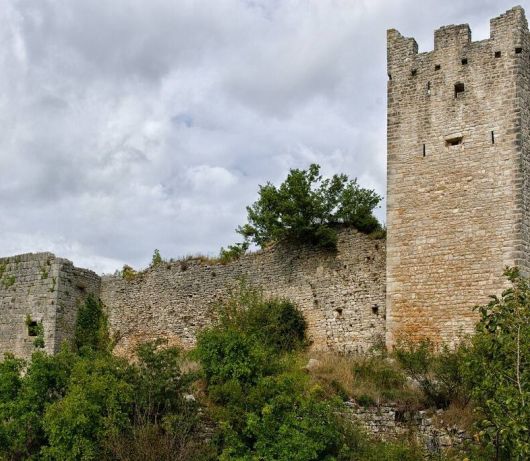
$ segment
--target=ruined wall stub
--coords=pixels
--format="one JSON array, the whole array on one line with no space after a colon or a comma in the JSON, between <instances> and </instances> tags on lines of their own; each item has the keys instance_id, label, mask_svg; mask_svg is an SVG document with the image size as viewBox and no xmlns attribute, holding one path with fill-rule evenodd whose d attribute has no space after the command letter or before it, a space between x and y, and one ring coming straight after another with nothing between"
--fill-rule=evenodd
<instances>
[{"instance_id":1,"label":"ruined wall stub","mask_svg":"<svg viewBox=\"0 0 530 461\"><path fill-rule=\"evenodd\" d=\"M0 359L6 351L27 359L37 349L34 344L36 337L31 335L34 330L28 325L28 321L42 324L44 345L43 350L51 354L57 352L63 342L72 339L78 306L89 293L99 295L100 279L94 272L77 268L68 260L56 257L51 253L40 253L36 254L26 254L0 259Z\"/></svg>"},{"instance_id":2,"label":"ruined wall stub","mask_svg":"<svg viewBox=\"0 0 530 461\"><path fill-rule=\"evenodd\" d=\"M425 337L450 344L472 332L476 319L471 307L487 301L487 296L499 292L507 285L502 274L505 266L519 265L526 273L529 268L529 147L529 94L530 52L528 28L523 9L518 6L491 20L490 39L472 43L469 25L453 25L440 28L435 33L434 51L419 54L415 39L403 37L397 30L388 30L388 80L387 303L387 343L390 347L401 338L416 340Z\"/></svg>"}]
</instances>

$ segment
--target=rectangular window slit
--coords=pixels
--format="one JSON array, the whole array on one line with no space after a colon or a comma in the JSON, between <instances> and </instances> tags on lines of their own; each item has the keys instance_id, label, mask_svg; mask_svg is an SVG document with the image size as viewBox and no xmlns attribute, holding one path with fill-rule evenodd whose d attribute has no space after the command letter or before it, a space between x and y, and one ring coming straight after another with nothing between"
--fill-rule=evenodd
<instances>
[{"instance_id":1,"label":"rectangular window slit","mask_svg":"<svg viewBox=\"0 0 530 461\"><path fill-rule=\"evenodd\" d=\"M411 72L412 77L413 76L416 76L417 74L417 69L413 69Z\"/></svg>"},{"instance_id":2,"label":"rectangular window slit","mask_svg":"<svg viewBox=\"0 0 530 461\"><path fill-rule=\"evenodd\" d=\"M426 155L426 146L427 145L423 144L422 153L423 153L423 157L427 156Z\"/></svg>"},{"instance_id":3,"label":"rectangular window slit","mask_svg":"<svg viewBox=\"0 0 530 461\"><path fill-rule=\"evenodd\" d=\"M491 143L494 144L495 144L495 136L494 131L491 131Z\"/></svg>"},{"instance_id":4,"label":"rectangular window slit","mask_svg":"<svg viewBox=\"0 0 530 461\"><path fill-rule=\"evenodd\" d=\"M515 47L515 52L516 54L520 54L522 53L522 49L521 47L517 47L516 49Z\"/></svg>"},{"instance_id":5,"label":"rectangular window slit","mask_svg":"<svg viewBox=\"0 0 530 461\"><path fill-rule=\"evenodd\" d=\"M441 69L441 65L437 64L436 66L435 64L435 71L439 71Z\"/></svg>"},{"instance_id":6,"label":"rectangular window slit","mask_svg":"<svg viewBox=\"0 0 530 461\"><path fill-rule=\"evenodd\" d=\"M455 98L456 98L460 95L458 94L464 93L465 89L465 87L463 83L456 83L454 88L455 94Z\"/></svg>"},{"instance_id":7,"label":"rectangular window slit","mask_svg":"<svg viewBox=\"0 0 530 461\"><path fill-rule=\"evenodd\" d=\"M454 146L461 145L463 140L463 137L461 136L458 137L450 138L446 140L446 146Z\"/></svg>"},{"instance_id":8,"label":"rectangular window slit","mask_svg":"<svg viewBox=\"0 0 530 461\"><path fill-rule=\"evenodd\" d=\"M27 323L28 331L28 336L33 337L38 335L38 323L35 321L31 321Z\"/></svg>"},{"instance_id":9,"label":"rectangular window slit","mask_svg":"<svg viewBox=\"0 0 530 461\"><path fill-rule=\"evenodd\" d=\"M496 51L494 56L496 57L494 58L500 58L501 56L501 51Z\"/></svg>"},{"instance_id":10,"label":"rectangular window slit","mask_svg":"<svg viewBox=\"0 0 530 461\"><path fill-rule=\"evenodd\" d=\"M462 65L466 65L468 64L468 60L467 58L463 58L461 61Z\"/></svg>"}]
</instances>

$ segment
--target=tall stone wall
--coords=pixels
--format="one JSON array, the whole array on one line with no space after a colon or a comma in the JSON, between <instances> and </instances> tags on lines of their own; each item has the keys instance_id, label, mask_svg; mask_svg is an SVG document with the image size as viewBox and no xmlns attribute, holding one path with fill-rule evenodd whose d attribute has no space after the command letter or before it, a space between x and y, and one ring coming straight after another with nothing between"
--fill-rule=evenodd
<instances>
[{"instance_id":1,"label":"tall stone wall","mask_svg":"<svg viewBox=\"0 0 530 461\"><path fill-rule=\"evenodd\" d=\"M32 332L28 322L42 324L43 330L44 350L49 353L57 352L62 342L71 338L73 331L73 320L76 316L79 303L88 293L99 294L99 278L95 273L74 267L68 260L57 258L52 253L41 253L37 254L26 254L0 259L0 358L6 352L11 352L20 357L29 357L35 350L35 336L29 336Z\"/></svg>"},{"instance_id":2,"label":"tall stone wall","mask_svg":"<svg viewBox=\"0 0 530 461\"><path fill-rule=\"evenodd\" d=\"M328 252L309 247L287 247L279 245L256 253L246 255L237 261L225 265L208 263L198 259L161 264L142 273L129 281L115 275L102 278L101 298L108 311L110 328L120 336L117 352L127 353L140 341L160 336L185 346L193 346L198 330L211 323L215 315L214 305L226 296L229 289L243 279L252 285L263 289L267 295L289 298L299 305L308 323L309 333L314 348L343 352L364 351L379 337L384 337L385 327L385 241L372 239L354 230L342 230L339 235L337 252Z\"/></svg>"},{"instance_id":3,"label":"tall stone wall","mask_svg":"<svg viewBox=\"0 0 530 461\"><path fill-rule=\"evenodd\" d=\"M528 270L530 210L528 180L529 116L529 48L527 23L522 9L518 7L492 20L490 39L472 43L468 25L447 26L436 30L434 51L419 54L415 39L403 37L396 29L388 31L388 80L387 307L387 343L390 347L400 338L417 339L425 337L451 344L473 331L476 319L472 306L487 301L489 295L499 292L507 285L502 275L505 266L519 265Z\"/></svg>"}]
</instances>

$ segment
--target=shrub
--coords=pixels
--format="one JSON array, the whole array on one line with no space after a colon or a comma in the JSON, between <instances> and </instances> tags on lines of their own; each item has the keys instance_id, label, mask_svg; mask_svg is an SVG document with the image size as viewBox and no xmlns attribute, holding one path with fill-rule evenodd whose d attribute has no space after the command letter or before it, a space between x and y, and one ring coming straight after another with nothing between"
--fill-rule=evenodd
<instances>
[{"instance_id":1,"label":"shrub","mask_svg":"<svg viewBox=\"0 0 530 461\"><path fill-rule=\"evenodd\" d=\"M227 300L219 306L219 316L222 328L235 329L249 336L254 336L260 344L273 349L277 352L285 352L294 350L304 345L307 325L301 312L291 301L279 299L266 299L261 291L241 283L237 290L233 291Z\"/></svg>"},{"instance_id":2,"label":"shrub","mask_svg":"<svg viewBox=\"0 0 530 461\"><path fill-rule=\"evenodd\" d=\"M301 376L282 374L277 376L262 378L252 390L247 402L249 410L246 416L244 428L238 432L229 427L225 435L225 446L220 458L222 460L262 459L284 461L303 461L333 459L342 451L342 438L333 409L333 404L322 399L305 387Z\"/></svg>"},{"instance_id":3,"label":"shrub","mask_svg":"<svg viewBox=\"0 0 530 461\"><path fill-rule=\"evenodd\" d=\"M44 428L50 444L41 450L46 458L61 460L87 460L100 459L103 455L103 440L128 429L130 424L130 409L134 396L133 387L130 383L130 371L126 362L107 355L78 361L73 368L67 395L47 407L44 416Z\"/></svg>"},{"instance_id":4,"label":"shrub","mask_svg":"<svg viewBox=\"0 0 530 461\"><path fill-rule=\"evenodd\" d=\"M427 403L438 408L447 408L453 401L465 406L469 400L469 393L464 378L464 365L468 347L463 343L452 352L446 345L436 354L434 346L429 340L424 340L418 343L401 344L394 350L395 356L409 376L413 378L420 386L426 397Z\"/></svg>"},{"instance_id":5,"label":"shrub","mask_svg":"<svg viewBox=\"0 0 530 461\"><path fill-rule=\"evenodd\" d=\"M74 344L76 348L80 353L84 353L98 351L108 351L111 345L107 325L107 320L101 301L97 299L92 295L89 295L83 304L79 308L76 321L74 333Z\"/></svg>"},{"instance_id":6,"label":"shrub","mask_svg":"<svg viewBox=\"0 0 530 461\"><path fill-rule=\"evenodd\" d=\"M471 391L471 395L484 416L479 426L481 430L480 435L488 446L497 448L505 459L528 459L530 455L530 297L529 280L521 277L517 269L507 269L505 273L513 286L503 292L501 297L493 297L489 304L477 308L480 318L467 360L466 375Z\"/></svg>"},{"instance_id":7,"label":"shrub","mask_svg":"<svg viewBox=\"0 0 530 461\"><path fill-rule=\"evenodd\" d=\"M277 366L275 358L271 354L269 349L258 342L255 338L235 329L224 329L214 328L199 333L195 354L200 361L209 384L221 384L231 380L236 380L244 384L253 384L261 377L270 374Z\"/></svg>"},{"instance_id":8,"label":"shrub","mask_svg":"<svg viewBox=\"0 0 530 461\"><path fill-rule=\"evenodd\" d=\"M219 260L221 264L226 264L230 262L234 261L238 259L245 254L249 247L249 242L244 242L242 243L237 243L229 246L226 250L222 247L219 256Z\"/></svg>"},{"instance_id":9,"label":"shrub","mask_svg":"<svg viewBox=\"0 0 530 461\"><path fill-rule=\"evenodd\" d=\"M356 180L350 180L343 173L324 180L320 173L320 167L313 163L308 170L291 169L285 181L278 188L270 183L259 187L259 199L247 208L248 216L248 223L238 228L237 232L244 236L245 241L250 240L262 247L273 241L290 240L331 248L335 248L337 236L335 228L338 224L352 226L363 232L369 233L382 227L372 213L382 198L373 191L359 187Z\"/></svg>"},{"instance_id":10,"label":"shrub","mask_svg":"<svg viewBox=\"0 0 530 461\"><path fill-rule=\"evenodd\" d=\"M163 260L158 249L155 249L153 254L152 257L151 263L151 267L155 267L162 263L163 261Z\"/></svg>"},{"instance_id":11,"label":"shrub","mask_svg":"<svg viewBox=\"0 0 530 461\"><path fill-rule=\"evenodd\" d=\"M34 353L23 375L24 362L7 355L0 365L0 440L0 460L3 456L7 459L25 459L36 455L47 441L44 431L42 417L46 407L61 398L66 394L70 373L76 360L74 355L64 349L54 357L50 357L41 352Z\"/></svg>"},{"instance_id":12,"label":"shrub","mask_svg":"<svg viewBox=\"0 0 530 461\"><path fill-rule=\"evenodd\" d=\"M135 279L135 277L139 274L130 266L125 264L123 267L121 272L119 272L123 279L127 280L125 281L130 281Z\"/></svg>"}]
</instances>

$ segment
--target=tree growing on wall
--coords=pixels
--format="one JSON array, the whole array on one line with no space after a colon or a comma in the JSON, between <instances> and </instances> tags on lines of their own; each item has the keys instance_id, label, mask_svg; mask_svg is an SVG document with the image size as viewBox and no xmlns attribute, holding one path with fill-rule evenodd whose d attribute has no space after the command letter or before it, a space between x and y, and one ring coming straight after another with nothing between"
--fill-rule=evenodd
<instances>
[{"instance_id":1,"label":"tree growing on wall","mask_svg":"<svg viewBox=\"0 0 530 461\"><path fill-rule=\"evenodd\" d=\"M363 232L368 233L381 229L381 225L372 213L382 199L375 191L360 187L355 179L351 180L344 174L334 175L330 178L323 178L320 172L320 165L312 164L307 170L291 169L285 181L278 188L269 182L259 188L259 200L247 207L248 223L238 228L237 232L244 236L245 241L250 241L262 247L273 241L288 240L312 244L323 247L334 248L337 240L336 228L341 225L352 226Z\"/></svg>"}]
</instances>

